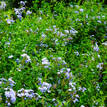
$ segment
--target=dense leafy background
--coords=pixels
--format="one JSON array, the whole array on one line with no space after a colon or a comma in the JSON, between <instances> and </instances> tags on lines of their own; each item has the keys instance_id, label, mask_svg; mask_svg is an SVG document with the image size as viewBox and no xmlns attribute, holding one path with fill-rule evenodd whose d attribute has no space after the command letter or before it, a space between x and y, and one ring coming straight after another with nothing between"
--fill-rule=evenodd
<instances>
[{"instance_id":1,"label":"dense leafy background","mask_svg":"<svg viewBox=\"0 0 107 107\"><path fill-rule=\"evenodd\" d=\"M54 106L59 107L103 107L107 106L107 68L107 43L105 43L107 40L107 24L106 3L97 1L98 0L92 1L89 0L86 2L82 0L78 1L73 1L69 0L65 2L64 0L53 0L49 2L46 0L37 0L33 1L28 0L23 7L19 2L21 0L8 0L6 9L0 10L0 75L0 107L10 106L15 107L38 106L43 107L41 106L52 107Z\"/></svg>"}]
</instances>

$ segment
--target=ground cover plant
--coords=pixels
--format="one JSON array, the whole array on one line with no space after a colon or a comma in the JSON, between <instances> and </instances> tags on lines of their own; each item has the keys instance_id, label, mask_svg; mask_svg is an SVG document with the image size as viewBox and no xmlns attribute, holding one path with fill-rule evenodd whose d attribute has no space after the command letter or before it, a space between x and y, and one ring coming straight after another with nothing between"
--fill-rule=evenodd
<instances>
[{"instance_id":1,"label":"ground cover plant","mask_svg":"<svg viewBox=\"0 0 107 107\"><path fill-rule=\"evenodd\" d=\"M29 8L24 0L19 2L19 7L15 7L9 8L10 1L6 2L1 2L0 11L0 107L106 107L107 105L107 42L107 15L106 13L107 9L103 2L93 1L88 0L88 1L82 3L73 1L68 3L55 1L53 7L47 2L42 2L41 7L38 8L38 0L35 0Z\"/></svg>"}]
</instances>

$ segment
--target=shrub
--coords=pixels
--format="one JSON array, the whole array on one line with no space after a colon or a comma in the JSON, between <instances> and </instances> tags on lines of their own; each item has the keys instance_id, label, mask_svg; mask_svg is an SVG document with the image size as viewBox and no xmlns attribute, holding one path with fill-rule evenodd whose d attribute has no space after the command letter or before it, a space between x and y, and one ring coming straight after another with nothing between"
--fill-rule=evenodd
<instances>
[{"instance_id":1,"label":"shrub","mask_svg":"<svg viewBox=\"0 0 107 107\"><path fill-rule=\"evenodd\" d=\"M59 107L59 106L64 107L94 107L106 106L106 99L107 81L106 83L107 75L107 46L101 44L106 41L104 37L106 35L107 29L106 25L107 21L106 13L106 9L102 7L102 4L94 2L86 2L82 5L73 4L69 6L64 6L67 5L63 2L57 2L53 8L54 12L52 14L50 3L41 1L41 6L37 11L37 12L27 16L21 20L15 20L11 23L8 23L8 18L11 22L11 13L15 12L12 10L4 11L0 11L0 75L0 106L2 107L9 106L20 107L20 106L24 107L29 105L32 107L38 106L37 107L47 106L46 107L52 106ZM34 5L35 12L38 5Z\"/></svg>"}]
</instances>

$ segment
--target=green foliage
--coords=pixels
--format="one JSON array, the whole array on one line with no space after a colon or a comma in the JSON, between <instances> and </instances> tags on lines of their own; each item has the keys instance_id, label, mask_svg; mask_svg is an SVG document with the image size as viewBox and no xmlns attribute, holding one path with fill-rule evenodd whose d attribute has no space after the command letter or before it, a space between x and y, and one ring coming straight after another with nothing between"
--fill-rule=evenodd
<instances>
[{"instance_id":1,"label":"green foliage","mask_svg":"<svg viewBox=\"0 0 107 107\"><path fill-rule=\"evenodd\" d=\"M18 107L24 107L29 105L29 107L40 107L44 106L49 107L53 106L58 107L58 106L75 107L91 107L93 106L98 107L107 105L106 101L107 79L107 45L101 44L107 40L105 38L107 30L106 23L107 25L107 19L106 8L103 7L101 3L92 2L88 1L80 5L82 0L80 0L77 4L73 2L68 6L64 0L60 2L52 1L48 2L48 0L44 1L34 0L31 9L36 11L30 15L26 15L20 20L16 18L13 22L7 24L7 19L12 19L15 14L13 9L6 11L0 11L0 75L0 107L9 105L5 101L10 102L11 106ZM10 89L14 90L15 94L15 99L13 93L8 93L11 97L6 94ZM23 13L26 14L28 7ZM27 92L31 89L29 94ZM19 92L21 88L22 92ZM14 98L15 102L12 102ZM11 2L16 2L15 0ZM67 1L70 2L70 0Z\"/></svg>"}]
</instances>

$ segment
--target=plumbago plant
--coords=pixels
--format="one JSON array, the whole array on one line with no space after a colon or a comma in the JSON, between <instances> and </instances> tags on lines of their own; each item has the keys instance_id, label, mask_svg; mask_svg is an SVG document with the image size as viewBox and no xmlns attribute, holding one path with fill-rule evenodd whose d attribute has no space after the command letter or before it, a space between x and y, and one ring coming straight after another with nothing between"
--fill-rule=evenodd
<instances>
[{"instance_id":1,"label":"plumbago plant","mask_svg":"<svg viewBox=\"0 0 107 107\"><path fill-rule=\"evenodd\" d=\"M101 3L91 2L84 2L82 6L75 4L70 4L66 8L63 2L56 3L52 13L48 4L44 4L44 6L40 8L34 13L28 10L23 6L25 2L21 1L20 4L22 5L18 8L14 8L8 11L0 10L0 75L0 107L8 107L25 107L29 105L29 107L37 106L44 107L100 107L106 107L107 105L106 95L107 85L107 51L107 44L106 40L107 36L107 21L106 8L103 8ZM27 15L23 18L23 12ZM13 13L16 17L14 19ZM47 9L45 5L48 5Z\"/></svg>"}]
</instances>

